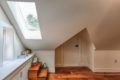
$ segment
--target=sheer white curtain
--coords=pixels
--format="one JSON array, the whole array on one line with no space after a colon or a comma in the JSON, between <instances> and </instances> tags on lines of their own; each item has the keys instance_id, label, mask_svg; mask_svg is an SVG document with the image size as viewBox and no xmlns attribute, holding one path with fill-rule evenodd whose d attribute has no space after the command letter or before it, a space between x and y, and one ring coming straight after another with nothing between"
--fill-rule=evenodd
<instances>
[{"instance_id":1,"label":"sheer white curtain","mask_svg":"<svg viewBox=\"0 0 120 80\"><path fill-rule=\"evenodd\" d=\"M4 42L3 55L3 59L4 61L9 60L13 60L14 58L14 33L13 29L9 28L4 28L3 32L4 31L3 33L4 37Z\"/></svg>"},{"instance_id":2,"label":"sheer white curtain","mask_svg":"<svg viewBox=\"0 0 120 80\"><path fill-rule=\"evenodd\" d=\"M3 62L3 27L0 26L0 66L2 66Z\"/></svg>"}]
</instances>

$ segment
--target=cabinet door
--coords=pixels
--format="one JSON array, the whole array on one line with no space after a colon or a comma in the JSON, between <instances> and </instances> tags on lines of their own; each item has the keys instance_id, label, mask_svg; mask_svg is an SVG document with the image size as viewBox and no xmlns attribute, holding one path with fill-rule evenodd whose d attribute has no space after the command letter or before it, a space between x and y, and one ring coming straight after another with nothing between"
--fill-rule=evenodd
<instances>
[{"instance_id":1,"label":"cabinet door","mask_svg":"<svg viewBox=\"0 0 120 80\"><path fill-rule=\"evenodd\" d=\"M30 63L29 61L21 71L22 73L22 79L20 80L28 80L28 69L29 69L31 65L31 60Z\"/></svg>"},{"instance_id":2,"label":"cabinet door","mask_svg":"<svg viewBox=\"0 0 120 80\"><path fill-rule=\"evenodd\" d=\"M28 70L31 66L32 59L30 60L21 67L18 69L16 70L18 71L16 71L10 75L10 76L3 80L28 80Z\"/></svg>"},{"instance_id":3,"label":"cabinet door","mask_svg":"<svg viewBox=\"0 0 120 80\"><path fill-rule=\"evenodd\" d=\"M27 67L25 66L21 71L22 75L22 79L20 80L28 80L27 75L28 74L27 71Z\"/></svg>"},{"instance_id":4,"label":"cabinet door","mask_svg":"<svg viewBox=\"0 0 120 80\"><path fill-rule=\"evenodd\" d=\"M20 77L20 73L18 73L12 78L10 79L12 80L21 80Z\"/></svg>"}]
</instances>

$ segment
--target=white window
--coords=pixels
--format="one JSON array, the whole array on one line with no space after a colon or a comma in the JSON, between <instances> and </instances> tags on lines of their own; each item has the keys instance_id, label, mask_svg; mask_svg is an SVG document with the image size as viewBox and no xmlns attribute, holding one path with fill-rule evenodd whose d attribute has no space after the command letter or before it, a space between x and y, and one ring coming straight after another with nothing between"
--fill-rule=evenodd
<instances>
[{"instance_id":1,"label":"white window","mask_svg":"<svg viewBox=\"0 0 120 80\"><path fill-rule=\"evenodd\" d=\"M4 38L3 42L4 40L3 53L3 61L12 60L13 60L15 56L14 55L14 33L13 29L8 28L4 28L3 33Z\"/></svg>"},{"instance_id":2,"label":"white window","mask_svg":"<svg viewBox=\"0 0 120 80\"><path fill-rule=\"evenodd\" d=\"M37 14L36 7L34 2L21 2L11 1L7 1L8 4L17 22L22 32L25 39L42 39L41 35L39 22Z\"/></svg>"}]
</instances>

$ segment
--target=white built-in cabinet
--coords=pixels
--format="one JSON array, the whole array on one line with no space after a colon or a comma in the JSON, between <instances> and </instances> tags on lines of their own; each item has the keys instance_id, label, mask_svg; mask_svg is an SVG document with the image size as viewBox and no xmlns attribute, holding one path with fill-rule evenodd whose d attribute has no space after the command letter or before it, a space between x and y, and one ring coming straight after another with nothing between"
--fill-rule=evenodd
<instances>
[{"instance_id":1,"label":"white built-in cabinet","mask_svg":"<svg viewBox=\"0 0 120 80\"><path fill-rule=\"evenodd\" d=\"M26 62L16 70L12 73L6 78L3 80L28 80L28 69L29 69L31 65L32 59L31 59Z\"/></svg>"}]
</instances>

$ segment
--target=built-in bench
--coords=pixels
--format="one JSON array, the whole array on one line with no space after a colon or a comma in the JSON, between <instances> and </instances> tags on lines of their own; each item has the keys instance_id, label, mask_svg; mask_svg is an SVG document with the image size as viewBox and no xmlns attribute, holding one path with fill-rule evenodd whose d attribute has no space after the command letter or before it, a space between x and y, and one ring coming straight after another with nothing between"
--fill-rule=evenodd
<instances>
[{"instance_id":1,"label":"built-in bench","mask_svg":"<svg viewBox=\"0 0 120 80\"><path fill-rule=\"evenodd\" d=\"M0 80L28 80L28 75L25 73L28 73L29 68L31 67L32 59L34 55L32 54L28 55L28 56L24 58L20 58L13 60L15 61L10 61L4 62L3 66L1 67L0 68Z\"/></svg>"}]
</instances>

